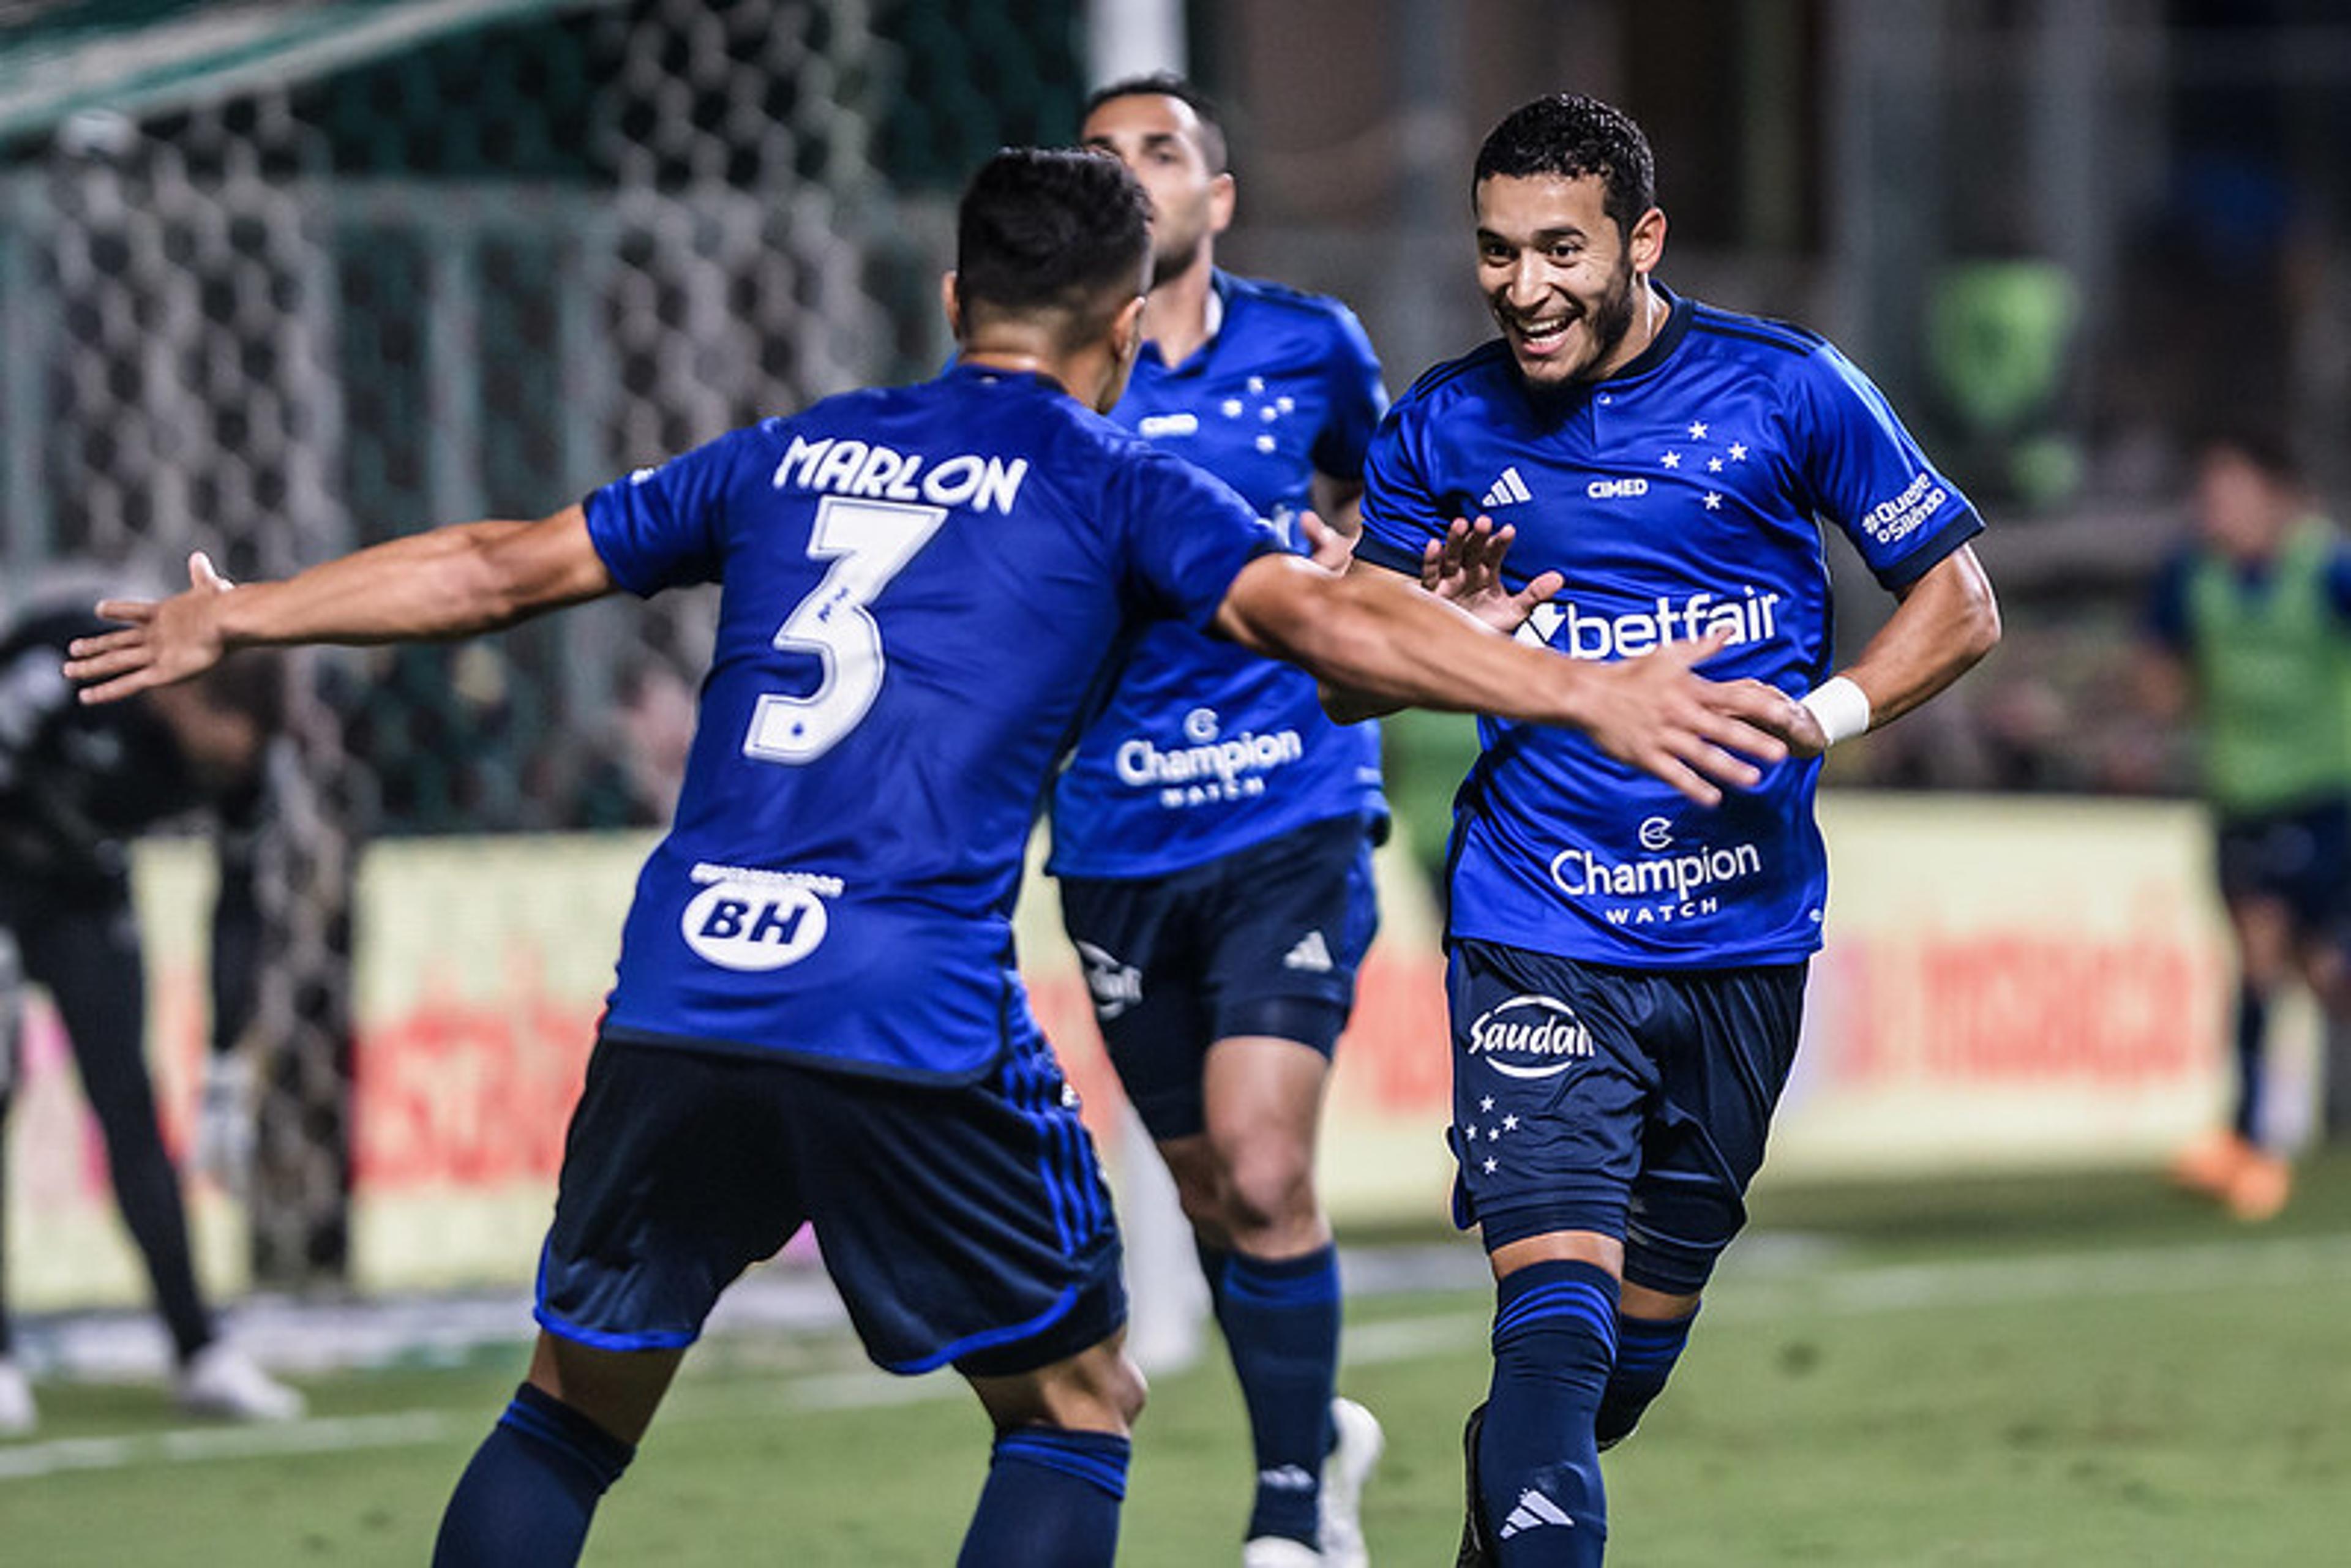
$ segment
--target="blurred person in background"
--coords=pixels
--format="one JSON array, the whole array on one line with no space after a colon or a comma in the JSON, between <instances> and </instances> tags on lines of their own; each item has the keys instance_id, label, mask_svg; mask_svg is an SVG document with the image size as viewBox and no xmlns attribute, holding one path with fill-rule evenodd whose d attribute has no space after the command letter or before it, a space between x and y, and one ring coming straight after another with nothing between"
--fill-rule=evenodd
<instances>
[{"instance_id":1,"label":"blurred person in background","mask_svg":"<svg viewBox=\"0 0 2351 1568\"><path fill-rule=\"evenodd\" d=\"M1088 152L1005 150L980 169L959 204L956 267L943 289L959 358L933 382L842 394L628 476L538 521L490 519L400 537L275 582L231 587L198 555L183 594L99 607L126 627L74 643L68 672L100 705L200 674L239 646L308 642L395 643L482 632L610 594L723 581L719 624L677 818L642 871L565 1155L539 1275L531 1370L460 1479L441 1524L435 1563L525 1568L576 1562L601 1497L624 1471L718 1295L808 1224L873 1362L904 1376L951 1365L966 1376L994 1427L992 1459L958 1559L961 1568L1091 1568L1113 1557L1143 1377L1125 1354L1120 1237L1089 1135L1020 987L1010 920L1036 806L1113 655L1145 622L1175 617L1395 700L1481 708L1577 729L1700 801L1754 782L1803 724L1792 700L1754 682L1711 683L1688 673L1720 636L1614 666L1572 664L1510 643L1421 593L1304 560L1230 488L1102 417L1122 393L1141 340L1151 204L1119 161Z\"/></svg>"},{"instance_id":2,"label":"blurred person in background","mask_svg":"<svg viewBox=\"0 0 2351 1568\"><path fill-rule=\"evenodd\" d=\"M47 594L0 632L0 1049L20 1034L25 979L46 988L65 1028L87 1097L103 1134L115 1198L145 1266L156 1307L172 1340L178 1403L190 1413L246 1420L293 1419L305 1404L222 1337L195 1274L178 1176L163 1141L145 1052L147 1019L144 961L129 876L129 841L168 820L200 811L214 819L221 866L212 949L214 1050L207 1077L203 1135L230 1162L249 1142L242 1055L233 1054L253 1009L260 956L260 911L253 883L253 838L265 806L265 753L283 710L282 663L258 655L226 664L204 681L106 709L80 706L58 666L71 640L105 629L78 593L71 609ZM0 1432L28 1432L37 1417L29 1381L15 1357L5 1301L0 1299ZM12 1099L15 1051L0 1050L0 1123Z\"/></svg>"},{"instance_id":3,"label":"blurred person in background","mask_svg":"<svg viewBox=\"0 0 2351 1568\"><path fill-rule=\"evenodd\" d=\"M2215 820L2218 875L2240 969L2233 1012L2234 1105L2229 1124L2185 1148L2171 1166L2172 1179L2249 1222L2271 1218L2289 1201L2292 1172L2270 1111L2271 1011L2282 990L2299 977L2320 1002L2325 1027L2323 1129L2329 1139L2351 1136L2351 1027L2347 1027L2346 940L2351 937L2351 548L2319 507L2277 429L2248 425L2206 435L2194 450L2193 536L2164 566L2149 599L2138 682L2149 711L2168 720L2193 713L2200 728L2203 790Z\"/></svg>"},{"instance_id":4,"label":"blurred person in background","mask_svg":"<svg viewBox=\"0 0 2351 1568\"><path fill-rule=\"evenodd\" d=\"M1599 1451L1629 1437L1681 1355L1716 1260L1746 1222L1745 1199L1798 1043L1806 970L1825 918L1826 860L1812 807L1822 752L1923 704L1980 660L2000 636L1996 601L1969 542L1983 525L1964 495L1933 466L1863 373L1816 334L1676 296L1654 278L1667 232L1646 137L1627 115L1587 97L1534 99L1503 119L1479 151L1471 184L1476 279L1500 332L1497 340L1426 373L1397 402L1370 449L1357 569L1402 572L1565 663L1612 663L1711 633L1729 643L1711 666L1801 697L1792 758L1709 809L1624 767L1573 735L1489 719L1484 750L1457 798L1447 938L1458 1220L1479 1227L1496 1283L1490 1390L1465 1432L1469 1483L1462 1564L1598 1564L1609 1531ZM1834 674L1824 525L1844 532L1898 605L1851 666Z\"/></svg>"},{"instance_id":5,"label":"blurred person in background","mask_svg":"<svg viewBox=\"0 0 2351 1568\"><path fill-rule=\"evenodd\" d=\"M1311 675L1186 625L1167 622L1144 632L1054 789L1050 873L1059 877L1064 926L1080 954L1112 1062L1175 1182L1249 1418L1258 1479L1241 1559L1248 1568L1365 1563L1359 1492L1383 1446L1378 1423L1363 1406L1335 1396L1342 1296L1336 1247L1313 1180L1318 1133L1334 1050L1352 1007L1355 975L1378 922L1370 855L1386 828L1376 727L1341 727L1323 714ZM1214 248L1235 212L1227 142L1214 107L1183 78L1164 73L1106 85L1087 101L1080 139L1123 160L1153 200L1153 268L1137 364L1113 419L1227 482L1299 550L1311 548L1299 518L1311 510L1345 540L1358 531L1363 454L1387 403L1379 365L1361 326L1343 304L1219 270ZM1247 748L1241 764L1220 770L1193 766L1229 747Z\"/></svg>"}]
</instances>

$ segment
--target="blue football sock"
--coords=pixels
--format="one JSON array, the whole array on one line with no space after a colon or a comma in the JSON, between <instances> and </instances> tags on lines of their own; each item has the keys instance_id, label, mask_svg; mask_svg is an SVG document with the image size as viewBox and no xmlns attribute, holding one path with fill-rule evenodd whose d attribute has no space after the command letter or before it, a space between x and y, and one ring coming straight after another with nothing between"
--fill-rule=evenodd
<instances>
[{"instance_id":1,"label":"blue football sock","mask_svg":"<svg viewBox=\"0 0 2351 1568\"><path fill-rule=\"evenodd\" d=\"M598 1500L631 1462L635 1448L605 1432L580 1412L529 1384L524 1384L471 1460L446 1508L432 1560L435 1568L561 1568L578 1562Z\"/></svg>"},{"instance_id":2,"label":"blue football sock","mask_svg":"<svg viewBox=\"0 0 2351 1568\"><path fill-rule=\"evenodd\" d=\"M1234 1254L1229 1250L1199 1239L1196 1236L1195 1248L1203 1277L1207 1286L1214 1313L1220 1321L1223 1313L1227 1275Z\"/></svg>"},{"instance_id":3,"label":"blue football sock","mask_svg":"<svg viewBox=\"0 0 2351 1568\"><path fill-rule=\"evenodd\" d=\"M1336 1247L1327 1244L1314 1252L1289 1260L1267 1260L1235 1252L1227 1265L1218 1316L1250 1421L1259 1479L1247 1537L1283 1536L1311 1545L1318 1540L1321 1469L1332 1441L1330 1410L1335 1382L1341 1310Z\"/></svg>"},{"instance_id":4,"label":"blue football sock","mask_svg":"<svg viewBox=\"0 0 2351 1568\"><path fill-rule=\"evenodd\" d=\"M2234 1129L2249 1144L2261 1145L2265 1117L2266 1054L2269 1007L2267 997L2254 986L2241 984L2238 993L2234 1033L2234 1050L2238 1074Z\"/></svg>"},{"instance_id":5,"label":"blue football sock","mask_svg":"<svg viewBox=\"0 0 2351 1568\"><path fill-rule=\"evenodd\" d=\"M987 1478L957 1561L957 1568L1105 1568L1113 1561L1131 1449L1130 1439L1104 1433L1047 1427L1026 1427L998 1436Z\"/></svg>"},{"instance_id":6,"label":"blue football sock","mask_svg":"<svg viewBox=\"0 0 2351 1568\"><path fill-rule=\"evenodd\" d=\"M1697 1313L1696 1310L1677 1320L1660 1321L1619 1315L1617 1321L1618 1347L1615 1362L1595 1422L1595 1439L1604 1449L1630 1435L1651 1402L1662 1392L1687 1342Z\"/></svg>"},{"instance_id":7,"label":"blue football sock","mask_svg":"<svg viewBox=\"0 0 2351 1568\"><path fill-rule=\"evenodd\" d=\"M1597 1565L1603 1561L1606 1526L1604 1495L1594 1435L1595 1417L1607 1385L1615 1349L1617 1282L1605 1270L1581 1261L1550 1260L1520 1269L1500 1281L1492 1336L1494 1369L1478 1454L1479 1490L1489 1533L1499 1568L1530 1568L1538 1564Z\"/></svg>"}]
</instances>

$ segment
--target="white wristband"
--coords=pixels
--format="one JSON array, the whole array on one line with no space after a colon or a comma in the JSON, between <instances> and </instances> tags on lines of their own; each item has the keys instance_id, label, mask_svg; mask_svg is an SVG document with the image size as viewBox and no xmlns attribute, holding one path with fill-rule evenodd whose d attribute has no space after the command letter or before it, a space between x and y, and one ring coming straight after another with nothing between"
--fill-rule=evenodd
<instances>
[{"instance_id":1,"label":"white wristband","mask_svg":"<svg viewBox=\"0 0 2351 1568\"><path fill-rule=\"evenodd\" d=\"M1830 745L1865 733L1873 717L1868 697L1856 683L1840 674L1830 678L1801 699L1801 705L1813 714Z\"/></svg>"}]
</instances>

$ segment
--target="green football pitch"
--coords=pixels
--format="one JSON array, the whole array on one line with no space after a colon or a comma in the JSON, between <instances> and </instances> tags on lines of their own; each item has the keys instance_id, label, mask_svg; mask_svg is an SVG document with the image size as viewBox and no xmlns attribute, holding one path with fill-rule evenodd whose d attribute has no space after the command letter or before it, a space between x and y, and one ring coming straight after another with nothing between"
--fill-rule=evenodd
<instances>
[{"instance_id":1,"label":"green football pitch","mask_svg":"<svg viewBox=\"0 0 2351 1568\"><path fill-rule=\"evenodd\" d=\"M2294 1206L2266 1227L2239 1227L2137 1175L1760 1192L1754 1228L1724 1270L1674 1386L1634 1440L1608 1458L1613 1563L1628 1565L1854 1564L2308 1564L2351 1562L2351 1156L2308 1163ZM167 1418L152 1387L51 1384L37 1439L0 1445L0 1560L26 1568L59 1564L412 1564L424 1562L443 1498L520 1368L521 1343L457 1366L369 1372L307 1381L313 1417L283 1429L186 1428ZM985 1437L977 1408L950 1376L896 1382L869 1372L841 1338L733 1335L698 1349L632 1473L603 1505L587 1556L591 1564L848 1567L949 1563L984 1467ZM1458 1427L1484 1384L1485 1291L1453 1288L1353 1301L1343 1385L1384 1418L1390 1447L1365 1508L1377 1563L1450 1564L1459 1511ZM1139 1440L1120 1561L1144 1568L1234 1563L1249 1463L1230 1375L1216 1362L1157 1380ZM1396 1239L1467 1249L1465 1239Z\"/></svg>"}]
</instances>

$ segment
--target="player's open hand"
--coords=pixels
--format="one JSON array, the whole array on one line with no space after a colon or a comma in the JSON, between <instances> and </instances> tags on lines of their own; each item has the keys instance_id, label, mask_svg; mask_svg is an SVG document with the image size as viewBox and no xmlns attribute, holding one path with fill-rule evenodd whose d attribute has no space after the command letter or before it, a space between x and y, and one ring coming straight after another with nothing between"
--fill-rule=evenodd
<instances>
[{"instance_id":1,"label":"player's open hand","mask_svg":"<svg viewBox=\"0 0 2351 1568\"><path fill-rule=\"evenodd\" d=\"M1424 549L1420 583L1427 591L1466 611L1489 626L1506 634L1514 632L1540 605L1549 601L1565 583L1560 572L1546 570L1514 592L1502 580L1499 571L1516 536L1513 526L1496 527L1489 517L1455 519L1442 539L1430 539Z\"/></svg>"},{"instance_id":2,"label":"player's open hand","mask_svg":"<svg viewBox=\"0 0 2351 1568\"><path fill-rule=\"evenodd\" d=\"M189 557L190 589L165 601L110 600L99 602L95 611L103 619L125 623L120 629L73 641L63 673L82 687L79 700L89 705L116 701L151 688L193 678L217 664L226 650L217 621L218 600L233 588L201 550Z\"/></svg>"},{"instance_id":3,"label":"player's open hand","mask_svg":"<svg viewBox=\"0 0 2351 1568\"><path fill-rule=\"evenodd\" d=\"M1700 805L1718 805L1724 787L1747 789L1761 780L1762 768L1785 758L1810 716L1794 700L1765 683L1750 679L1717 683L1696 673L1695 667L1727 645L1728 632L1719 629L1698 640L1671 643L1638 658L1605 664L1583 664L1596 693L1581 727L1607 755L1653 774Z\"/></svg>"}]
</instances>

